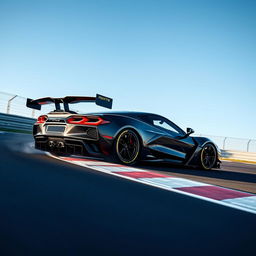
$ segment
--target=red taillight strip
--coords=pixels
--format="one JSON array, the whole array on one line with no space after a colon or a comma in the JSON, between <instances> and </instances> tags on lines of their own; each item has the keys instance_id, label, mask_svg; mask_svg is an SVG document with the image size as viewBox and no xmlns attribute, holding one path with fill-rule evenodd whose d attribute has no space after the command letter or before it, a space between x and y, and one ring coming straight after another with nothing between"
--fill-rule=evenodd
<instances>
[{"instance_id":1,"label":"red taillight strip","mask_svg":"<svg viewBox=\"0 0 256 256\"><path fill-rule=\"evenodd\" d=\"M39 116L36 123L40 123L38 124L42 123L45 123L47 120L48 116L46 115L43 115Z\"/></svg>"},{"instance_id":2,"label":"red taillight strip","mask_svg":"<svg viewBox=\"0 0 256 256\"><path fill-rule=\"evenodd\" d=\"M102 124L111 123L108 121L106 121L99 117L94 118L96 117L91 118L92 120L96 119L96 121L92 121L91 122L90 117L82 116L75 116L77 117L72 117L67 119L67 123L72 124L88 125L97 126ZM77 119L81 119L83 120L74 121Z\"/></svg>"},{"instance_id":3,"label":"red taillight strip","mask_svg":"<svg viewBox=\"0 0 256 256\"><path fill-rule=\"evenodd\" d=\"M97 116L98 121L90 121L86 122L86 124L91 125L95 125L96 126L102 124L104 120L102 118L98 117Z\"/></svg>"},{"instance_id":4,"label":"red taillight strip","mask_svg":"<svg viewBox=\"0 0 256 256\"><path fill-rule=\"evenodd\" d=\"M83 116L78 116L80 117L72 117L68 119L67 118L67 123L74 124L84 124L89 120L88 118ZM76 119L79 119L80 118L81 120L76 121Z\"/></svg>"}]
</instances>

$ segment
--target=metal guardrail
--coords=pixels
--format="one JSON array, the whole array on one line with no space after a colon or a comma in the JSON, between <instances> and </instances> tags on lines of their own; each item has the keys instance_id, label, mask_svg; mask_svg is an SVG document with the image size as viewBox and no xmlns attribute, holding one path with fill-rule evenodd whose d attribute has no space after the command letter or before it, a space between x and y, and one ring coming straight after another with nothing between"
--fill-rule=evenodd
<instances>
[{"instance_id":1,"label":"metal guardrail","mask_svg":"<svg viewBox=\"0 0 256 256\"><path fill-rule=\"evenodd\" d=\"M33 124L35 123L36 119L15 115L0 113L0 130L7 131L14 131L19 132L32 133Z\"/></svg>"}]
</instances>

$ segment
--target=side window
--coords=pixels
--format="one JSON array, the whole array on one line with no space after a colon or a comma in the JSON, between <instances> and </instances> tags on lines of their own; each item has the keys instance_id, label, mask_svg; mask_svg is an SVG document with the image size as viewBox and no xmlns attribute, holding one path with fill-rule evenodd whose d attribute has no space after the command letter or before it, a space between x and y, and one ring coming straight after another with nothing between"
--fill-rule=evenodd
<instances>
[{"instance_id":1,"label":"side window","mask_svg":"<svg viewBox=\"0 0 256 256\"><path fill-rule=\"evenodd\" d=\"M164 130L166 130L170 132L173 136L184 135L185 133L183 130L169 120L165 118L158 115L152 115L148 114L146 115L142 115L138 117L142 120L142 121L155 126Z\"/></svg>"},{"instance_id":2,"label":"side window","mask_svg":"<svg viewBox=\"0 0 256 256\"><path fill-rule=\"evenodd\" d=\"M157 126L165 129L175 133L179 134L178 131L171 126L169 124L162 120L153 120L154 127L155 126Z\"/></svg>"}]
</instances>

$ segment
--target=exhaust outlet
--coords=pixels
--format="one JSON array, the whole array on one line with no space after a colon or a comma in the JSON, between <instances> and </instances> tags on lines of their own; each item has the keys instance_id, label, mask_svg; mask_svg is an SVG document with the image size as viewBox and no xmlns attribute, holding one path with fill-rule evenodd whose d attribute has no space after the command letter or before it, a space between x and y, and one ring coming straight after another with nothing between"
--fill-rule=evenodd
<instances>
[{"instance_id":1,"label":"exhaust outlet","mask_svg":"<svg viewBox=\"0 0 256 256\"><path fill-rule=\"evenodd\" d=\"M56 147L55 146L55 142L53 141L49 141L48 144L50 148Z\"/></svg>"},{"instance_id":2,"label":"exhaust outlet","mask_svg":"<svg viewBox=\"0 0 256 256\"><path fill-rule=\"evenodd\" d=\"M58 142L57 145L58 148L64 148L65 147L64 142Z\"/></svg>"}]
</instances>

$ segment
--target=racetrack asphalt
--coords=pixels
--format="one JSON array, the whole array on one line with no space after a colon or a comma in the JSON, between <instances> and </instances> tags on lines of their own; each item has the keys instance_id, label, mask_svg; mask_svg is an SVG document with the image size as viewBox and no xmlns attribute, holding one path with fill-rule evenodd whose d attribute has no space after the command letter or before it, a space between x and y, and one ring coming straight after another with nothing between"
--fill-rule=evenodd
<instances>
[{"instance_id":1,"label":"racetrack asphalt","mask_svg":"<svg viewBox=\"0 0 256 256\"><path fill-rule=\"evenodd\" d=\"M31 147L32 137L30 135L10 134L0 134L0 255L255 255L256 250L256 215L55 160ZM239 181L239 177L243 177L242 182L254 183L246 176L232 176L234 173L245 173L253 176L253 170L249 167L245 170L236 169L241 167L226 166L224 171L228 172L230 167L231 177L235 177ZM178 175L190 175L199 177L196 170L182 168L178 169L173 167ZM150 168L159 168L159 166L150 166ZM160 168L171 168L161 165ZM218 171L218 175L221 175L222 171ZM228 183L227 175L225 180ZM231 182L236 179L230 179Z\"/></svg>"}]
</instances>

